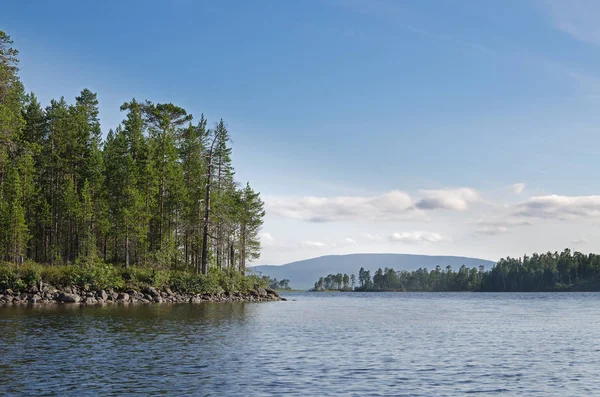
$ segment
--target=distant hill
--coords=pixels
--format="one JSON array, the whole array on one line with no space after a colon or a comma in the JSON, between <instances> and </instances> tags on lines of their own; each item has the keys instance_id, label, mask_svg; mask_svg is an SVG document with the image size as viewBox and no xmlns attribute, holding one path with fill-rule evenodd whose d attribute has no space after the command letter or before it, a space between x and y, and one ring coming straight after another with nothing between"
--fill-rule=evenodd
<instances>
[{"instance_id":1,"label":"distant hill","mask_svg":"<svg viewBox=\"0 0 600 397\"><path fill-rule=\"evenodd\" d=\"M438 265L444 268L449 265L456 269L460 268L463 264L468 267L478 267L483 264L489 270L496 262L481 259L451 256L436 256L401 254L351 254L349 255L330 255L294 262L279 266L267 265L250 268L273 278L290 280L290 286L295 289L308 289L313 287L316 280L329 274L345 273L358 275L358 271L362 267L371 271L371 276L379 268L393 268L397 270L416 270L420 268L434 269Z\"/></svg>"}]
</instances>

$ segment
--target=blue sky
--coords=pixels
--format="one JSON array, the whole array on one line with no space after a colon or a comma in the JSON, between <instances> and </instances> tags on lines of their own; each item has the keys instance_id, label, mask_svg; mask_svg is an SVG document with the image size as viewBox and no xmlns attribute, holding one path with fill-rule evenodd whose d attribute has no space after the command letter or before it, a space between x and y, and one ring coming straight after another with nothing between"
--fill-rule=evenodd
<instances>
[{"instance_id":1,"label":"blue sky","mask_svg":"<svg viewBox=\"0 0 600 397\"><path fill-rule=\"evenodd\" d=\"M263 230L263 257L256 263L275 264L330 253L371 252L400 252L478 256L489 259L566 247L592 252L600 235L600 182L597 176L600 163L600 24L600 3L593 0L436 0L176 1L36 2L35 7L19 0L3 1L0 22L21 52L21 78L45 102L62 95L71 101L85 86L99 94L103 131L116 127L122 118L118 105L133 97L181 105L198 117L203 112L212 122L225 118L233 138L234 160L240 182L249 181L265 198L268 214Z\"/></svg>"}]
</instances>

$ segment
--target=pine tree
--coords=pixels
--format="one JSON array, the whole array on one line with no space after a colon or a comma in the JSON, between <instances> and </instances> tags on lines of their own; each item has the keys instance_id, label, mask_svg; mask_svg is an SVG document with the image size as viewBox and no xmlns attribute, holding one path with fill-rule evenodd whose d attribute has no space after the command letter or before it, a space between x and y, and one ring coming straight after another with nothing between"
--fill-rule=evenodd
<instances>
[{"instance_id":1,"label":"pine tree","mask_svg":"<svg viewBox=\"0 0 600 397\"><path fill-rule=\"evenodd\" d=\"M23 86L18 77L18 51L12 47L13 42L7 34L0 30L0 188L3 183L7 165L9 158L9 154L18 150L18 138L24 125L24 121L21 114L24 92Z\"/></svg>"},{"instance_id":2,"label":"pine tree","mask_svg":"<svg viewBox=\"0 0 600 397\"><path fill-rule=\"evenodd\" d=\"M239 268L240 272L244 273L246 268L246 262L260 258L260 241L258 234L263 223L263 219L265 214L264 208L264 204L260 198L259 193L255 192L248 183L240 192L240 257Z\"/></svg>"},{"instance_id":3,"label":"pine tree","mask_svg":"<svg viewBox=\"0 0 600 397\"><path fill-rule=\"evenodd\" d=\"M9 162L7 176L3 189L0 210L0 229L4 231L4 236L2 240L2 244L5 248L5 259L17 263L22 263L26 252L27 245L29 238L29 234L25 218L25 212L23 204L23 189L20 176L18 172L18 166Z\"/></svg>"},{"instance_id":4,"label":"pine tree","mask_svg":"<svg viewBox=\"0 0 600 397\"><path fill-rule=\"evenodd\" d=\"M202 116L196 127L190 124L188 128L183 131L181 147L180 148L182 163L186 196L185 201L184 234L184 260L186 268L190 263L197 271L198 269L201 253L202 241L201 226L203 221L202 210L202 204L204 200L205 192L204 178L207 171L206 152L206 142L209 132L206 128L207 120Z\"/></svg>"},{"instance_id":5,"label":"pine tree","mask_svg":"<svg viewBox=\"0 0 600 397\"><path fill-rule=\"evenodd\" d=\"M177 149L178 131L179 127L191 121L192 117L184 109L172 104L153 104L147 101L143 109L149 127L153 156L153 165L157 173L158 189L157 206L153 222L152 240L157 251L164 249L171 252L162 252L160 257L166 257L168 261L177 262L177 253L172 250L176 247L179 237L179 221L184 212L180 202L184 195L183 174L179 162L179 154Z\"/></svg>"}]
</instances>

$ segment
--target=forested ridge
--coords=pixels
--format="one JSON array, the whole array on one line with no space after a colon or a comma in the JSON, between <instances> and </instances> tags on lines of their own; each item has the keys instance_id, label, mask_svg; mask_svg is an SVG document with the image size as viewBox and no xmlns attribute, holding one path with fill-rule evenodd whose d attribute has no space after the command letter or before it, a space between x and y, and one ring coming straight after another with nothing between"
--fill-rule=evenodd
<instances>
[{"instance_id":1,"label":"forested ridge","mask_svg":"<svg viewBox=\"0 0 600 397\"><path fill-rule=\"evenodd\" d=\"M424 268L413 271L397 271L392 268L378 269L372 276L370 271L360 268L357 279L354 274L331 274L316 281L313 290L318 291L330 290L353 291L475 291L508 292L557 291L565 290L592 291L600 291L600 254L584 254L566 249L561 252L551 252L516 258L507 257L499 260L492 269L486 270L483 266L470 268L463 265L457 270L449 266L443 268L439 266L431 270Z\"/></svg>"},{"instance_id":2,"label":"forested ridge","mask_svg":"<svg viewBox=\"0 0 600 397\"><path fill-rule=\"evenodd\" d=\"M264 215L263 202L249 184L237 185L231 159L230 134L222 119L211 127L204 116L195 119L187 110L170 103L131 100L122 104L123 121L103 137L99 116L97 95L85 88L72 104L61 97L43 107L33 93L26 93L18 75L18 52L7 34L0 30L0 260L19 264L27 260L56 265L100 261L125 266L155 266L207 274L210 267L244 272L248 262L260 256L259 230Z\"/></svg>"}]
</instances>

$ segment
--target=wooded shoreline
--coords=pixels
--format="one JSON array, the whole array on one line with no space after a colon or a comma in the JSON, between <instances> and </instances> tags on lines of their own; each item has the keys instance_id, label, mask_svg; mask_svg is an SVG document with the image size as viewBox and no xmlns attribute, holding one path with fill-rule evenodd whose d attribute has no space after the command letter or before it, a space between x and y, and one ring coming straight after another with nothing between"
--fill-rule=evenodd
<instances>
[{"instance_id":1,"label":"wooded shoreline","mask_svg":"<svg viewBox=\"0 0 600 397\"><path fill-rule=\"evenodd\" d=\"M285 300L280 297L278 292L268 286L267 280L256 275L243 275L236 271L221 271L214 269L205 275L188 272L138 267L125 268L108 265L86 265L52 266L29 263L22 265L5 264L0 263L0 304L76 303L80 304L125 303L177 303L226 302L253 302Z\"/></svg>"},{"instance_id":2,"label":"wooded shoreline","mask_svg":"<svg viewBox=\"0 0 600 397\"><path fill-rule=\"evenodd\" d=\"M450 265L445 268L438 266L432 270L422 268L411 271L390 268L378 269L371 277L371 272L361 267L356 278L354 274L330 274L317 280L312 291L333 290L368 292L468 292L527 292L600 291L600 255L592 253L585 254L565 248L562 252L535 253L518 258L505 257L501 259L490 270L482 266L470 268L463 265L456 271Z\"/></svg>"}]
</instances>

